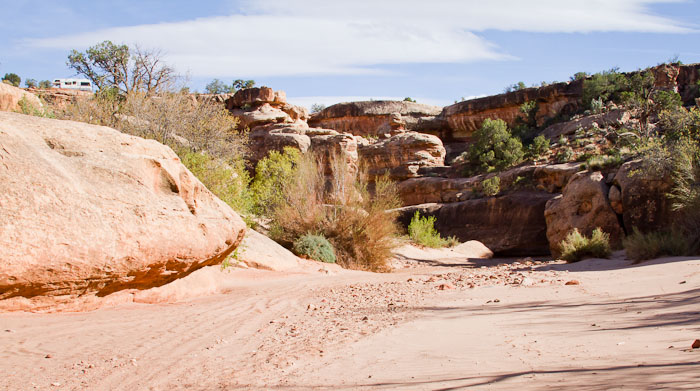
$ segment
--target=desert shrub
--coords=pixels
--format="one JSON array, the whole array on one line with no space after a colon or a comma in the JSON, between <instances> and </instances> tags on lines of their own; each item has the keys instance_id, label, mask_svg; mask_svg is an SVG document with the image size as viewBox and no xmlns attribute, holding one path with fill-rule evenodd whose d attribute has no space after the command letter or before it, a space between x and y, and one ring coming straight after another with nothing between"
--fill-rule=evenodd
<instances>
[{"instance_id":1,"label":"desert shrub","mask_svg":"<svg viewBox=\"0 0 700 391\"><path fill-rule=\"evenodd\" d=\"M557 143L559 146L563 146L567 145L569 141L567 137L563 135L561 135L557 141Z\"/></svg>"},{"instance_id":2,"label":"desert shrub","mask_svg":"<svg viewBox=\"0 0 700 391\"><path fill-rule=\"evenodd\" d=\"M468 154L472 166L483 172L505 169L521 162L524 156L522 144L520 140L512 135L504 121L499 119L496 120L486 119L479 130L474 133L474 143L470 148Z\"/></svg>"},{"instance_id":3,"label":"desert shrub","mask_svg":"<svg viewBox=\"0 0 700 391\"><path fill-rule=\"evenodd\" d=\"M637 261L652 259L662 256L675 256L688 255L691 250L691 245L682 232L670 231L663 231L643 233L635 227L634 232L623 240L623 246L626 251L627 257Z\"/></svg>"},{"instance_id":4,"label":"desert shrub","mask_svg":"<svg viewBox=\"0 0 700 391\"><path fill-rule=\"evenodd\" d=\"M40 107L37 107L31 103L23 96L18 102L19 107L22 114L35 116L39 117L50 118L55 118L54 113L48 108L46 104Z\"/></svg>"},{"instance_id":5,"label":"desert shrub","mask_svg":"<svg viewBox=\"0 0 700 391\"><path fill-rule=\"evenodd\" d=\"M311 105L310 109L311 113L317 113L324 110L326 107L326 105L317 103L315 103Z\"/></svg>"},{"instance_id":6,"label":"desert shrub","mask_svg":"<svg viewBox=\"0 0 700 391\"><path fill-rule=\"evenodd\" d=\"M676 107L670 109L664 110L660 112L658 125L662 133L670 140L679 140L685 138L700 141L700 109L695 107L688 109L681 107Z\"/></svg>"},{"instance_id":7,"label":"desert shrub","mask_svg":"<svg viewBox=\"0 0 700 391\"><path fill-rule=\"evenodd\" d=\"M528 155L533 158L538 158L544 155L549 151L550 147L550 141L542 135L539 135L534 138L532 142L527 148Z\"/></svg>"},{"instance_id":8,"label":"desert shrub","mask_svg":"<svg viewBox=\"0 0 700 391\"><path fill-rule=\"evenodd\" d=\"M561 258L569 262L577 262L586 258L607 258L611 253L611 249L609 243L609 234L605 233L599 228L594 229L590 238L583 235L576 229L569 233L563 241L559 244L561 254Z\"/></svg>"},{"instance_id":9,"label":"desert shrub","mask_svg":"<svg viewBox=\"0 0 700 391\"><path fill-rule=\"evenodd\" d=\"M575 157L573 149L570 147L566 147L561 149L560 150L555 157L555 161L558 163L564 163L572 161Z\"/></svg>"},{"instance_id":10,"label":"desert shrub","mask_svg":"<svg viewBox=\"0 0 700 391\"><path fill-rule=\"evenodd\" d=\"M155 95L148 95L142 92L133 92L121 95L116 88L106 88L96 93L94 97L87 99L78 99L61 114L62 118L111 127L126 133L158 141L177 150L205 151L216 158L244 157L247 143L247 134L237 129L237 120L224 108L212 102L197 102L187 93L166 93Z\"/></svg>"},{"instance_id":11,"label":"desert shrub","mask_svg":"<svg viewBox=\"0 0 700 391\"><path fill-rule=\"evenodd\" d=\"M245 169L243 160L239 158L235 160L227 160L215 157L206 152L198 152L185 150L180 152L181 161L208 189L242 216L248 225L252 224L253 198L248 188L250 181L249 175Z\"/></svg>"},{"instance_id":12,"label":"desert shrub","mask_svg":"<svg viewBox=\"0 0 700 391\"><path fill-rule=\"evenodd\" d=\"M37 81L34 79L29 78L31 79L25 79L25 86L28 88L36 88L37 86Z\"/></svg>"},{"instance_id":13,"label":"desert shrub","mask_svg":"<svg viewBox=\"0 0 700 391\"><path fill-rule=\"evenodd\" d=\"M43 81L39 81L38 86L39 88L44 89L52 88L52 82L49 80L41 80Z\"/></svg>"},{"instance_id":14,"label":"desert shrub","mask_svg":"<svg viewBox=\"0 0 700 391\"><path fill-rule=\"evenodd\" d=\"M443 238L437 231L434 226L436 219L434 216L423 216L422 218L417 210L409 223L408 230L409 238L414 242L427 247L436 248L440 248L450 246L457 244L457 239L453 237Z\"/></svg>"},{"instance_id":15,"label":"desert shrub","mask_svg":"<svg viewBox=\"0 0 700 391\"><path fill-rule=\"evenodd\" d=\"M21 79L17 74L13 73L6 73L2 79L3 82L6 82L11 85L16 87L20 87Z\"/></svg>"},{"instance_id":16,"label":"desert shrub","mask_svg":"<svg viewBox=\"0 0 700 391\"><path fill-rule=\"evenodd\" d=\"M282 152L274 151L270 151L267 157L259 161L256 166L255 175L250 188L254 198L254 211L257 215L264 216L270 216L278 205L284 201L284 195L285 187L295 180L296 174L296 168L301 156L300 150L290 147L285 147Z\"/></svg>"},{"instance_id":17,"label":"desert shrub","mask_svg":"<svg viewBox=\"0 0 700 391\"><path fill-rule=\"evenodd\" d=\"M591 171L596 171L606 169L612 167L618 167L623 163L623 159L618 155L595 155L588 158L586 162L586 168Z\"/></svg>"},{"instance_id":18,"label":"desert shrub","mask_svg":"<svg viewBox=\"0 0 700 391\"><path fill-rule=\"evenodd\" d=\"M590 103L590 112L593 114L597 114L602 113L605 106L603 100L600 98L596 99L592 99Z\"/></svg>"},{"instance_id":19,"label":"desert shrub","mask_svg":"<svg viewBox=\"0 0 700 391\"><path fill-rule=\"evenodd\" d=\"M331 156L324 160L312 154L306 154L301 156L297 165L295 180L283 189L284 202L277 205L272 214L271 237L282 244L291 244L299 237L308 233L323 234L333 245L336 251L337 263L347 268L376 271L389 271L388 264L398 231L396 220L396 212L387 212L401 206L396 185L385 177L376 178L371 192L367 176L363 170L358 171L347 165L343 156ZM324 175L325 167L330 167L332 181L328 180Z\"/></svg>"},{"instance_id":20,"label":"desert shrub","mask_svg":"<svg viewBox=\"0 0 700 391\"><path fill-rule=\"evenodd\" d=\"M493 196L497 195L500 191L500 179L498 176L494 176L494 177L486 179L482 181L481 186L482 193L486 196Z\"/></svg>"},{"instance_id":21,"label":"desert shrub","mask_svg":"<svg viewBox=\"0 0 700 391\"><path fill-rule=\"evenodd\" d=\"M681 96L677 92L669 91L655 91L653 94L653 100L656 106L658 111L669 110L673 110L682 106L682 100Z\"/></svg>"},{"instance_id":22,"label":"desert shrub","mask_svg":"<svg viewBox=\"0 0 700 391\"><path fill-rule=\"evenodd\" d=\"M508 86L504 88L504 93L507 93L524 89L528 88L527 87L525 83L521 81L520 81L516 83Z\"/></svg>"},{"instance_id":23,"label":"desert shrub","mask_svg":"<svg viewBox=\"0 0 700 391\"><path fill-rule=\"evenodd\" d=\"M322 235L305 234L296 240L293 245L293 249L296 254L302 256L306 256L314 260L315 260L327 263L336 263L336 257L332 244Z\"/></svg>"},{"instance_id":24,"label":"desert shrub","mask_svg":"<svg viewBox=\"0 0 700 391\"><path fill-rule=\"evenodd\" d=\"M621 94L627 87L627 83L626 78L623 74L619 73L617 67L607 71L599 72L584 80L583 85L582 101L587 109L592 109L592 101L599 100L603 102L612 101L619 102L621 98Z\"/></svg>"}]
</instances>

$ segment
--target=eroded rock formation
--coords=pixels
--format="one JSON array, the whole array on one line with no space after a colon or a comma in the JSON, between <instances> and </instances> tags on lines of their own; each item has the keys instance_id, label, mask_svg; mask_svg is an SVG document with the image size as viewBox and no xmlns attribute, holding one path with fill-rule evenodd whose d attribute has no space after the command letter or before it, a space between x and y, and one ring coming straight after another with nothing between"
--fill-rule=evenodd
<instances>
[{"instance_id":1,"label":"eroded rock formation","mask_svg":"<svg viewBox=\"0 0 700 391\"><path fill-rule=\"evenodd\" d=\"M127 135L109 128L74 122L40 118L11 113L0 113L0 242L0 298L6 306L10 301L20 308L29 308L38 303L65 300L78 296L91 295L103 296L120 290L150 288L168 283L204 266L218 264L239 245L245 233L245 225L238 215L205 188L181 163L171 149L155 141Z\"/></svg>"}]
</instances>

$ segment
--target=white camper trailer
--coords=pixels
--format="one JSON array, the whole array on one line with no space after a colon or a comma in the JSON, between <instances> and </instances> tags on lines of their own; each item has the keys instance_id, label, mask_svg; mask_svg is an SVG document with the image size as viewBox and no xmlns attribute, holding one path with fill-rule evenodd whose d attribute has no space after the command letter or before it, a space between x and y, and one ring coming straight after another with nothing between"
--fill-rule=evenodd
<instances>
[{"instance_id":1,"label":"white camper trailer","mask_svg":"<svg viewBox=\"0 0 700 391\"><path fill-rule=\"evenodd\" d=\"M73 89L84 91L92 91L92 84L90 80L84 79L55 79L52 84L54 88Z\"/></svg>"}]
</instances>

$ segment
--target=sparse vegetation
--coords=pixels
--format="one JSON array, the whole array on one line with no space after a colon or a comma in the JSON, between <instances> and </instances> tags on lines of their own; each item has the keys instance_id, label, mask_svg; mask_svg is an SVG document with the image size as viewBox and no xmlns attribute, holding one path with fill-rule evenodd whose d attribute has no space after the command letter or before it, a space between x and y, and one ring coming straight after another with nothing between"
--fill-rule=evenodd
<instances>
[{"instance_id":1,"label":"sparse vegetation","mask_svg":"<svg viewBox=\"0 0 700 391\"><path fill-rule=\"evenodd\" d=\"M597 171L606 169L612 167L618 167L623 163L623 159L618 155L594 155L587 159L585 166L588 170L593 171Z\"/></svg>"},{"instance_id":2,"label":"sparse vegetation","mask_svg":"<svg viewBox=\"0 0 700 391\"><path fill-rule=\"evenodd\" d=\"M38 82L38 87L42 89L47 89L52 88L52 84L51 81L47 80L43 80Z\"/></svg>"},{"instance_id":3,"label":"sparse vegetation","mask_svg":"<svg viewBox=\"0 0 700 391\"><path fill-rule=\"evenodd\" d=\"M367 176L363 171L357 172L349 167L342 156L333 156L326 158L305 153L299 160L294 181L283 189L284 201L275 208L271 216L272 226L269 235L278 242L290 244L303 235L310 233L323 235L334 245L338 264L347 268L377 271L389 271L388 263L398 230L396 223L396 212L386 212L400 206L396 185L383 176L375 179L373 192L369 190ZM324 175L325 167L330 167L332 181L328 181Z\"/></svg>"},{"instance_id":4,"label":"sparse vegetation","mask_svg":"<svg viewBox=\"0 0 700 391\"><path fill-rule=\"evenodd\" d=\"M37 107L31 103L23 96L18 102L18 105L22 114L35 116L39 117L50 118L55 118L54 114L45 104L40 107Z\"/></svg>"},{"instance_id":5,"label":"sparse vegetation","mask_svg":"<svg viewBox=\"0 0 700 391\"><path fill-rule=\"evenodd\" d=\"M436 219L434 216L420 216L420 212L416 211L408 227L409 238L414 242L424 246L434 248L451 247L458 243L457 239L455 237L443 238L441 236L437 231L434 226Z\"/></svg>"},{"instance_id":6,"label":"sparse vegetation","mask_svg":"<svg viewBox=\"0 0 700 391\"><path fill-rule=\"evenodd\" d=\"M407 102L411 102L416 103L416 100L409 97L405 97L403 101Z\"/></svg>"},{"instance_id":7,"label":"sparse vegetation","mask_svg":"<svg viewBox=\"0 0 700 391\"><path fill-rule=\"evenodd\" d=\"M313 104L312 104L310 109L311 111L311 113L316 113L321 111L325 109L327 105L315 103Z\"/></svg>"},{"instance_id":8,"label":"sparse vegetation","mask_svg":"<svg viewBox=\"0 0 700 391\"><path fill-rule=\"evenodd\" d=\"M331 243L322 235L305 234L300 237L294 242L293 247L294 252L298 255L307 257L314 260L327 263L335 263L336 259L335 252Z\"/></svg>"},{"instance_id":9,"label":"sparse vegetation","mask_svg":"<svg viewBox=\"0 0 700 391\"><path fill-rule=\"evenodd\" d=\"M35 88L37 87L37 83L35 79L31 79L31 78L25 80L25 86L28 88Z\"/></svg>"},{"instance_id":10,"label":"sparse vegetation","mask_svg":"<svg viewBox=\"0 0 700 391\"><path fill-rule=\"evenodd\" d=\"M528 88L527 87L525 83L521 81L518 81L520 82L508 86L504 88L504 93L507 93L524 89Z\"/></svg>"},{"instance_id":11,"label":"sparse vegetation","mask_svg":"<svg viewBox=\"0 0 700 391\"><path fill-rule=\"evenodd\" d=\"M577 262L586 258L608 258L611 253L609 241L609 234L605 233L599 228L594 229L590 238L582 235L577 228L570 232L560 244L561 259L571 262Z\"/></svg>"}]
</instances>

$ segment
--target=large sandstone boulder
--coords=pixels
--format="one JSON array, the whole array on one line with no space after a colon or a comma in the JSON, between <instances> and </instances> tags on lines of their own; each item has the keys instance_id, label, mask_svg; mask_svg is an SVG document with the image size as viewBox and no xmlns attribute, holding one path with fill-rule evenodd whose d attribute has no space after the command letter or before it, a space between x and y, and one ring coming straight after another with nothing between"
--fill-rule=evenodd
<instances>
[{"instance_id":1,"label":"large sandstone boulder","mask_svg":"<svg viewBox=\"0 0 700 391\"><path fill-rule=\"evenodd\" d=\"M556 256L560 256L559 243L576 227L583 235L590 235L594 229L599 228L610 235L612 247L619 245L624 234L623 230L619 223L618 218L611 206L607 197L609 190L601 173L584 171L576 174L572 177L564 189L562 195L558 196L547 203L544 215L546 220L547 236L552 254Z\"/></svg>"},{"instance_id":2,"label":"large sandstone boulder","mask_svg":"<svg viewBox=\"0 0 700 391\"><path fill-rule=\"evenodd\" d=\"M157 142L123 134L113 129L81 123L40 118L11 113L0 113L0 294L0 298L26 304L67 300L76 296L94 295L102 296L125 289L144 289L162 285L187 275L201 267L220 263L238 246L245 233L245 225L238 215L205 188L181 163L171 149Z\"/></svg>"},{"instance_id":3,"label":"large sandstone boulder","mask_svg":"<svg viewBox=\"0 0 700 391\"><path fill-rule=\"evenodd\" d=\"M622 164L615 177L613 186L610 193L611 201L623 218L624 226L630 234L635 227L644 232L649 232L670 227L676 216L671 208L672 202L667 196L673 186L673 181L670 173L659 169L654 169L645 164L641 159Z\"/></svg>"},{"instance_id":4,"label":"large sandstone boulder","mask_svg":"<svg viewBox=\"0 0 700 391\"><path fill-rule=\"evenodd\" d=\"M417 176L417 171L420 167L443 166L446 152L440 139L436 136L414 132L406 132L394 135L389 138L359 147L359 154L361 162L367 165L370 175L380 175L389 172L394 179L404 179Z\"/></svg>"},{"instance_id":5,"label":"large sandstone boulder","mask_svg":"<svg viewBox=\"0 0 700 391\"><path fill-rule=\"evenodd\" d=\"M591 115L578 119L570 121L556 123L544 129L541 133L544 137L552 140L556 140L561 136L573 135L579 129L588 129L592 127L604 128L611 126L617 128L628 125L631 120L631 112L624 110L617 109L604 113Z\"/></svg>"},{"instance_id":6,"label":"large sandstone boulder","mask_svg":"<svg viewBox=\"0 0 700 391\"><path fill-rule=\"evenodd\" d=\"M21 89L5 83L0 82L0 111L22 111L19 102L23 99L31 106L37 109L41 108L42 105L38 97Z\"/></svg>"},{"instance_id":7,"label":"large sandstone boulder","mask_svg":"<svg viewBox=\"0 0 700 391\"><path fill-rule=\"evenodd\" d=\"M362 101L336 104L312 115L309 121L310 126L332 129L361 136L376 136L406 130L427 132L439 130L443 125L436 117L440 114L441 108L424 104L404 101Z\"/></svg>"},{"instance_id":8,"label":"large sandstone boulder","mask_svg":"<svg viewBox=\"0 0 700 391\"><path fill-rule=\"evenodd\" d=\"M545 204L555 196L546 192L528 191L520 191L497 197L482 198L446 204L424 204L400 208L400 223L407 225L416 210L423 215L431 215L436 217L436 228L443 237L454 236L461 241L476 240L481 242L498 255L542 255L549 254L549 246L546 233L547 228L544 216Z\"/></svg>"},{"instance_id":9,"label":"large sandstone boulder","mask_svg":"<svg viewBox=\"0 0 700 391\"><path fill-rule=\"evenodd\" d=\"M399 195L404 206L434 203L450 203L463 201L474 198L474 193L479 182L478 178L452 178L430 177L421 177L417 178L410 178L398 183Z\"/></svg>"}]
</instances>

